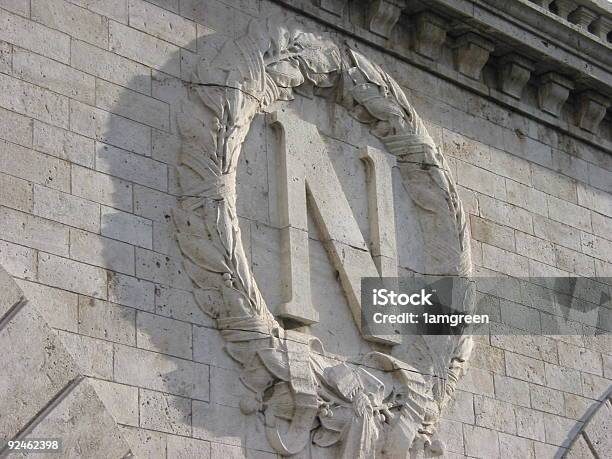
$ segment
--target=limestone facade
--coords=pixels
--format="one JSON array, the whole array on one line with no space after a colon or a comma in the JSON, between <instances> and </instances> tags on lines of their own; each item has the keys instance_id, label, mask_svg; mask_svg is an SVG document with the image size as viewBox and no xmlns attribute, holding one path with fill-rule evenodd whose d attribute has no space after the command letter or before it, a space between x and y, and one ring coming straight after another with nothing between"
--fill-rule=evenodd
<instances>
[{"instance_id":1,"label":"limestone facade","mask_svg":"<svg viewBox=\"0 0 612 459\"><path fill-rule=\"evenodd\" d=\"M442 411L431 417L426 402L417 401L416 415L392 442L396 448L377 447L362 434L346 439L348 430L343 423L339 434L324 417L334 419L315 395L310 425L288 429L289 421L262 408L245 383L252 358L287 366L290 375L310 375L304 367L321 365L318 384L354 384L352 369L373 368L372 351L407 362L414 374L395 367L395 360L384 360L385 387L409 387L415 399L428 365L419 370L416 344L391 338L363 337L357 324L359 294L356 281L365 272L400 276L418 273L599 278L598 287L612 293L612 119L608 113L612 93L612 8L601 0L506 2L493 0L0 0L0 343L5 351L4 370L0 373L0 438L63 437L64 457L126 457L130 453L143 458L273 458L294 452L297 457L606 457L611 440L612 341L609 334L594 336L579 315L565 334L548 326L559 309L537 302L522 288L502 293L489 305L491 318L505 327L527 328L530 334L473 336L471 353L457 347L448 354L442 378L452 388L447 398L424 391ZM236 345L243 329L222 314L238 304L266 323L249 322L249 332L280 340L270 347L290 357L254 357ZM376 409L380 419L364 422L367 432L385 442L391 417ZM211 170L210 157L221 165L214 177L194 176L193 170ZM305 186L320 208L314 210L294 186ZM386 88L383 97L359 92L360 88ZM275 387L283 389L283 370L272 371ZM186 154L203 160L184 169ZM217 257L218 240L229 254ZM295 52L295 60L289 62L278 56ZM325 347L326 361L311 335ZM308 443L293 451L291 441ZM358 379L362 387L375 380Z\"/></svg>"}]
</instances>

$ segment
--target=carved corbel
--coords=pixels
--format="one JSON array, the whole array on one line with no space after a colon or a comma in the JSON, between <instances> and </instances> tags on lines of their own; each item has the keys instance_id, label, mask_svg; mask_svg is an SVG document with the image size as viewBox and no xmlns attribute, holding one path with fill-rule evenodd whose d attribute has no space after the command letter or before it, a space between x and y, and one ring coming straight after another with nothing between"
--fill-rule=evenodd
<instances>
[{"instance_id":1,"label":"carved corbel","mask_svg":"<svg viewBox=\"0 0 612 459\"><path fill-rule=\"evenodd\" d=\"M458 37L455 42L454 47L454 53L456 69L461 73L477 81L480 77L482 69L488 60L490 54L493 50L494 46L492 42L473 32L469 32Z\"/></svg>"},{"instance_id":2,"label":"carved corbel","mask_svg":"<svg viewBox=\"0 0 612 459\"><path fill-rule=\"evenodd\" d=\"M606 113L607 109L610 105L610 99L607 97L597 92L590 90L582 92L579 96L578 104L577 123L580 128L592 133L597 133L599 125Z\"/></svg>"},{"instance_id":3,"label":"carved corbel","mask_svg":"<svg viewBox=\"0 0 612 459\"><path fill-rule=\"evenodd\" d=\"M337 16L342 16L344 10L347 4L347 0L316 0L316 5L320 8L324 10Z\"/></svg>"},{"instance_id":4,"label":"carved corbel","mask_svg":"<svg viewBox=\"0 0 612 459\"><path fill-rule=\"evenodd\" d=\"M529 80L530 76L534 69L533 63L528 59L520 55L513 53L503 56L500 60L499 75L500 91L517 99L521 98L523 89Z\"/></svg>"},{"instance_id":5,"label":"carved corbel","mask_svg":"<svg viewBox=\"0 0 612 459\"><path fill-rule=\"evenodd\" d=\"M602 41L606 42L608 34L612 31L612 19L604 16L601 16L593 22L593 30L594 34L598 36Z\"/></svg>"},{"instance_id":6,"label":"carved corbel","mask_svg":"<svg viewBox=\"0 0 612 459\"><path fill-rule=\"evenodd\" d=\"M558 16L567 21L570 13L576 9L576 3L572 0L555 0L554 3L556 6L556 11Z\"/></svg>"},{"instance_id":7,"label":"carved corbel","mask_svg":"<svg viewBox=\"0 0 612 459\"><path fill-rule=\"evenodd\" d=\"M369 31L387 38L389 38L394 27L399 19L402 9L401 5L385 0L375 0L370 3L368 11L367 23Z\"/></svg>"},{"instance_id":8,"label":"carved corbel","mask_svg":"<svg viewBox=\"0 0 612 459\"><path fill-rule=\"evenodd\" d=\"M544 111L555 116L560 117L561 109L568 97L571 89L573 89L573 83L568 79L554 72L548 72L540 77L540 84L538 92L538 99L539 107Z\"/></svg>"},{"instance_id":9,"label":"carved corbel","mask_svg":"<svg viewBox=\"0 0 612 459\"><path fill-rule=\"evenodd\" d=\"M593 11L583 6L580 6L568 16L568 20L587 32L590 24L597 18L597 14Z\"/></svg>"},{"instance_id":10,"label":"carved corbel","mask_svg":"<svg viewBox=\"0 0 612 459\"><path fill-rule=\"evenodd\" d=\"M415 22L413 46L414 51L433 60L437 60L441 54L442 46L445 42L448 25L447 21L441 17L429 11L425 11L415 15Z\"/></svg>"}]
</instances>

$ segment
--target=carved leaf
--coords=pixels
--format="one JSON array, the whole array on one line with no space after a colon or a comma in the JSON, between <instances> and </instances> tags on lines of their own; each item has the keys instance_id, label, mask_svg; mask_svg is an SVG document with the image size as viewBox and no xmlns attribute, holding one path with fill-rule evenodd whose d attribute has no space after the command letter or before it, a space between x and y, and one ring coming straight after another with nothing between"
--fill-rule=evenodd
<instances>
[{"instance_id":1,"label":"carved leaf","mask_svg":"<svg viewBox=\"0 0 612 459\"><path fill-rule=\"evenodd\" d=\"M287 60L272 64L267 67L267 72L278 86L285 88L289 88L298 86L304 82L304 78L297 62Z\"/></svg>"},{"instance_id":2,"label":"carved leaf","mask_svg":"<svg viewBox=\"0 0 612 459\"><path fill-rule=\"evenodd\" d=\"M367 79L369 81L381 87L386 87L384 76L383 78L384 72L378 66L372 63L360 53L358 51L351 49L349 52L354 61L356 66L361 70Z\"/></svg>"},{"instance_id":3,"label":"carved leaf","mask_svg":"<svg viewBox=\"0 0 612 459\"><path fill-rule=\"evenodd\" d=\"M183 253L196 264L202 268L219 273L230 272L229 268L222 253L221 254L210 240L199 237L195 237L187 234L177 234L177 238L180 247Z\"/></svg>"}]
</instances>

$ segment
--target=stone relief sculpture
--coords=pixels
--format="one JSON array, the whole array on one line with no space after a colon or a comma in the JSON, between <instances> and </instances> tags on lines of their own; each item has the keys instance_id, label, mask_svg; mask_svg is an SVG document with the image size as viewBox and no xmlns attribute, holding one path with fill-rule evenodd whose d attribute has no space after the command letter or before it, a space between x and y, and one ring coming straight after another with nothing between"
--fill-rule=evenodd
<instances>
[{"instance_id":1,"label":"stone relief sculpture","mask_svg":"<svg viewBox=\"0 0 612 459\"><path fill-rule=\"evenodd\" d=\"M195 298L203 310L214 317L232 358L241 364L245 394L240 403L242 412L262 417L269 442L280 455L296 455L312 444L322 447L338 445L342 458L402 458L443 453L435 435L435 424L454 391L471 351L471 336L444 337L445 345L431 352L437 369L434 375L421 375L399 357L375 351L358 360L326 353L319 339L282 327L267 307L245 256L236 210L236 171L241 148L253 118L279 100L292 100L295 88L330 94L354 117L368 126L398 160L404 187L424 214L423 225L431 266L443 266L435 274L468 276L471 268L469 241L463 209L445 160L397 83L383 70L354 49L343 50L327 40L295 28L276 25L271 20L252 23L249 31L241 38L225 43L211 60L203 57L189 86L192 96L177 117L183 146L179 174L183 194L180 208L174 212L178 243L183 254L185 270L193 281ZM210 301L211 290L222 293L222 306Z\"/></svg>"}]
</instances>

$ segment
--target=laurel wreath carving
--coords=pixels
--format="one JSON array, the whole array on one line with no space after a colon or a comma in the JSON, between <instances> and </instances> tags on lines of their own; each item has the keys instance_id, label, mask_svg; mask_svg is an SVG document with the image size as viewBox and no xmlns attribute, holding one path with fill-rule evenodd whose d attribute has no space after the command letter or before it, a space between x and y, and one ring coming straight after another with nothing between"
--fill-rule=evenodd
<instances>
[{"instance_id":1,"label":"laurel wreath carving","mask_svg":"<svg viewBox=\"0 0 612 459\"><path fill-rule=\"evenodd\" d=\"M230 355L243 366L241 378L246 388L241 404L242 412L262 416L269 442L280 454L293 455L314 444L321 448L336 445L344 458L407 457L409 450L428 448L431 454L442 453L434 434L436 421L453 392L472 348L469 334L451 339L442 354L432 348L435 374L425 378L396 357L374 352L357 362L326 354L318 340L285 330L268 310L244 252L236 208L236 171L241 148L253 118L279 100L292 100L295 90L329 95L369 129L397 159L404 187L420 210L424 222L437 230L427 232L431 262L447 266L442 274L469 276L471 266L465 216L447 162L434 143L421 120L394 79L356 50L343 49L316 35L268 21L253 22L244 37L226 43L201 60L193 82L188 83L190 97L177 117L182 142L181 161L178 171L182 190L181 206L173 214L185 269L193 282L195 299L201 308L216 319ZM212 293L221 293L222 303L214 301Z\"/></svg>"}]
</instances>

